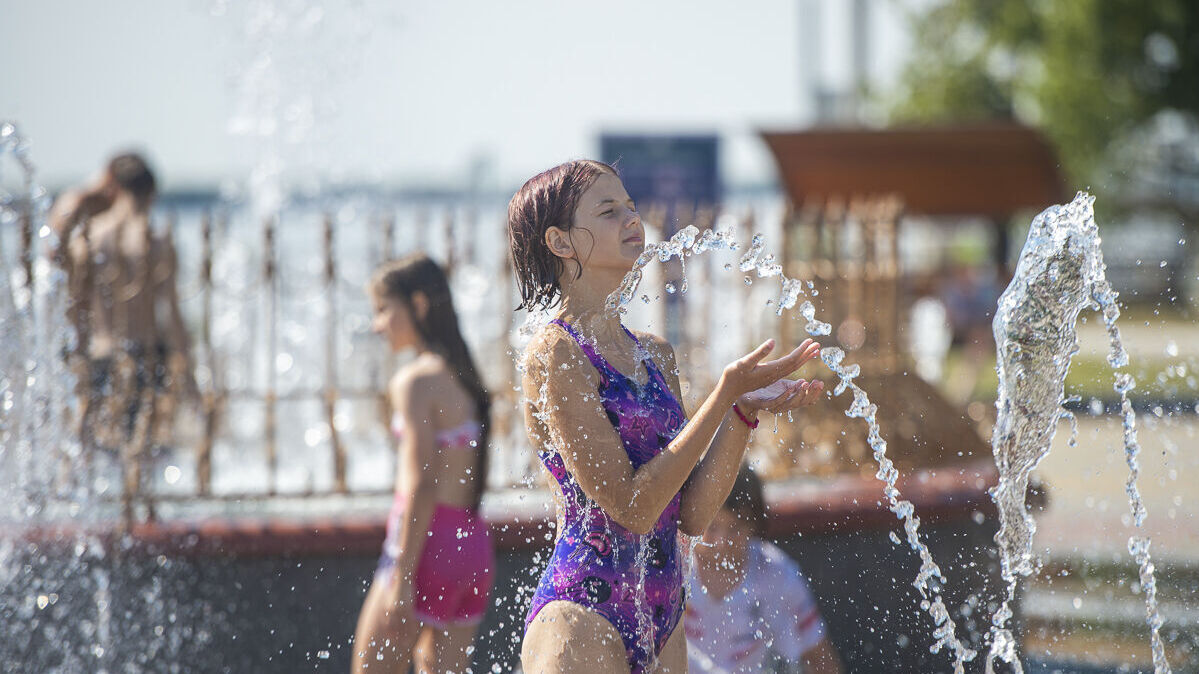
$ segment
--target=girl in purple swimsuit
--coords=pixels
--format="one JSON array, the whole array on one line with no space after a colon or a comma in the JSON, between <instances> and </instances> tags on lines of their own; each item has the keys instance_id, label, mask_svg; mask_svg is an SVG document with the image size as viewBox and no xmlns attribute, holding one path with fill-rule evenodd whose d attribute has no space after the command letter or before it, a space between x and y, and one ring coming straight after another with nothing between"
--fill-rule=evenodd
<instances>
[{"instance_id":1,"label":"girl in purple swimsuit","mask_svg":"<svg viewBox=\"0 0 1199 674\"><path fill-rule=\"evenodd\" d=\"M526 422L531 440L555 485L558 535L554 551L530 606L522 649L523 670L529 674L564 672L683 672L686 668L686 639L680 627L685 597L677 533L700 536L727 497L759 412L782 412L815 402L824 388L820 382L783 378L819 354L819 345L809 339L778 361L762 362L774 346L772 339L725 368L717 385L688 419L683 408L673 350L662 338L630 333L604 304L644 249L644 231L639 215L612 166L586 159L561 165L531 178L510 201L508 222L512 258L525 309L558 308L557 317L534 336L522 360Z\"/></svg>"}]
</instances>

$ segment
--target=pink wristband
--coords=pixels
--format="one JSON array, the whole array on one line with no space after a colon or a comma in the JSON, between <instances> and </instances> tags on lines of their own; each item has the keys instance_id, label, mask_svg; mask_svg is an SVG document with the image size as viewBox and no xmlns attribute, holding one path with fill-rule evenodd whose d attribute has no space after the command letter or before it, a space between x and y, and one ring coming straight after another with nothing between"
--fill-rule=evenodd
<instances>
[{"instance_id":1,"label":"pink wristband","mask_svg":"<svg viewBox=\"0 0 1199 674\"><path fill-rule=\"evenodd\" d=\"M759 424L759 420L755 419L751 421L740 409L735 402L732 407L735 414L751 429L756 429Z\"/></svg>"}]
</instances>

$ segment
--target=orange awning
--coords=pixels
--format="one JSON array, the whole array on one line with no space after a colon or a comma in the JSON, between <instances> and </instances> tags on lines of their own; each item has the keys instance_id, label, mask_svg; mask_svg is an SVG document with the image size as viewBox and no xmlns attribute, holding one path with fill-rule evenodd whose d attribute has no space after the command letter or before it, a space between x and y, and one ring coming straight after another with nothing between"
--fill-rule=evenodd
<instances>
[{"instance_id":1,"label":"orange awning","mask_svg":"<svg viewBox=\"0 0 1199 674\"><path fill-rule=\"evenodd\" d=\"M893 193L900 194L908 212L930 215L966 215L1005 216L1021 209L1038 209L1067 200L1058 160L1047 139L1036 129L1008 123L996 123L979 125L875 130L857 129L825 129L796 132L761 132L778 165L782 184L793 202L802 203L805 198Z\"/></svg>"}]
</instances>

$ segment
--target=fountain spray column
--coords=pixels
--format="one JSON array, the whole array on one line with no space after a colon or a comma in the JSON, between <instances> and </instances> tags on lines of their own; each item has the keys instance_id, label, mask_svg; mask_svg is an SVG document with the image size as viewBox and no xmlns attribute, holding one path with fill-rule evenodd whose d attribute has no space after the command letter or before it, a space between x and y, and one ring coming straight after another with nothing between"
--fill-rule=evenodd
<instances>
[{"instance_id":1,"label":"fountain spray column","mask_svg":"<svg viewBox=\"0 0 1199 674\"><path fill-rule=\"evenodd\" d=\"M1101 308L1112 339L1111 365L1118 368L1128 363L1114 322L1119 313L1115 295L1106 279L1099 235L1093 212L1094 197L1080 192L1070 204L1048 208L1034 219L1012 281L999 300L993 326L997 350L998 416L991 439L1000 481L992 491L1001 523L995 539L999 549L1002 576L1008 587L1005 599L993 616L987 670L993 673L997 659L1009 664L1017 672L1023 672L1013 635L1007 626L1019 577L1033 574L1032 539L1037 525L1026 509L1025 500L1030 474L1049 452L1058 422L1063 416L1064 381L1077 346L1076 321L1084 307ZM1152 566L1148 554L1148 542L1135 537L1130 540L1130 550L1140 565L1153 641L1155 672L1170 672L1159 634L1161 619L1157 612ZM1120 372L1115 389L1122 395L1126 452L1132 473L1128 488L1137 525L1143 522L1144 508L1136 491L1136 460L1135 417L1126 395L1131 388L1131 376Z\"/></svg>"}]
</instances>

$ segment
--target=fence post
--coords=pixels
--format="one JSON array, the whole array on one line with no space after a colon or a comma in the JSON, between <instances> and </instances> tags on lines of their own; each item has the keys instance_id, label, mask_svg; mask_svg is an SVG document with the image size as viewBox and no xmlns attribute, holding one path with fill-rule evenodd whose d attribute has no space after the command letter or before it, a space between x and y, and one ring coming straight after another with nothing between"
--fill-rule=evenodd
<instances>
[{"instance_id":1,"label":"fence post","mask_svg":"<svg viewBox=\"0 0 1199 674\"><path fill-rule=\"evenodd\" d=\"M396 369L396 355L389 347L385 347L383 358L383 378L378 400L381 416L385 424L389 423L390 410L388 406L387 390L390 378ZM396 222L395 211L389 208L382 220L383 254L379 263L385 263L393 259L396 255ZM418 217L423 221L423 216Z\"/></svg>"},{"instance_id":2,"label":"fence post","mask_svg":"<svg viewBox=\"0 0 1199 674\"><path fill-rule=\"evenodd\" d=\"M277 317L277 273L275 257L275 229L277 225L275 216L267 216L263 222L264 249L263 254L263 289L266 294L267 310L267 355L266 388L264 396L264 430L267 467L268 493L272 495L277 494L277 415L276 366L278 342Z\"/></svg>"},{"instance_id":3,"label":"fence post","mask_svg":"<svg viewBox=\"0 0 1199 674\"><path fill-rule=\"evenodd\" d=\"M216 376L217 369L213 360L213 352L211 336L212 320L212 223L213 217L211 211L206 209L202 216L201 224L202 252L200 272L201 280L201 346L204 362L209 371L209 379L207 388L202 397L203 428L197 453L197 490L201 496L209 495L211 488L211 458L216 428L216 409L217 405Z\"/></svg>"},{"instance_id":4,"label":"fence post","mask_svg":"<svg viewBox=\"0 0 1199 674\"><path fill-rule=\"evenodd\" d=\"M446 211L443 221L444 267L447 277L452 278L455 268L457 262L455 252L455 224L456 226L454 211L451 209Z\"/></svg>"},{"instance_id":5,"label":"fence post","mask_svg":"<svg viewBox=\"0 0 1199 674\"><path fill-rule=\"evenodd\" d=\"M32 296L34 290L33 265L35 254L33 242L35 225L33 216L34 202L32 197L33 189L32 178L26 174L25 183L26 206L20 212L19 220L20 238L20 262L24 275L24 284ZM66 253L64 240L61 245Z\"/></svg>"},{"instance_id":6,"label":"fence post","mask_svg":"<svg viewBox=\"0 0 1199 674\"><path fill-rule=\"evenodd\" d=\"M395 221L394 214L389 211L379 219L382 232L382 249L381 262L385 262L393 258L395 254Z\"/></svg>"},{"instance_id":7,"label":"fence post","mask_svg":"<svg viewBox=\"0 0 1199 674\"><path fill-rule=\"evenodd\" d=\"M429 223L431 219L427 211L424 207L420 207L416 212L413 224L415 230L414 235L411 240L416 250L424 250L427 248Z\"/></svg>"},{"instance_id":8,"label":"fence post","mask_svg":"<svg viewBox=\"0 0 1199 674\"><path fill-rule=\"evenodd\" d=\"M337 277L335 259L335 238L334 219L327 213L323 219L323 249L325 260L325 286L326 318L324 406L333 454L334 480L334 489L339 493L347 492L346 473L346 453L339 436L335 421L338 386L336 342L337 330Z\"/></svg>"}]
</instances>

